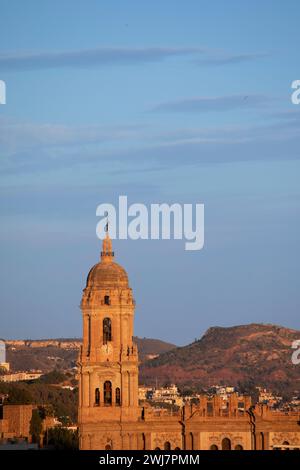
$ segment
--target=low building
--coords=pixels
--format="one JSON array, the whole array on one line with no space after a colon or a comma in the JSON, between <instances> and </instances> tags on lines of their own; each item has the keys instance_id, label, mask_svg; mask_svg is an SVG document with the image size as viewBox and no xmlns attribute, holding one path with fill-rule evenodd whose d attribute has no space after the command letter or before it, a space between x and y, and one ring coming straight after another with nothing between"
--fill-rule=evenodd
<instances>
[{"instance_id":1,"label":"low building","mask_svg":"<svg viewBox=\"0 0 300 470\"><path fill-rule=\"evenodd\" d=\"M36 380L40 378L43 374L40 372L16 372L18 373L7 374L0 376L0 381L8 383L20 381Z\"/></svg>"},{"instance_id":2,"label":"low building","mask_svg":"<svg viewBox=\"0 0 300 470\"><path fill-rule=\"evenodd\" d=\"M0 407L0 439L5 441L10 440L15 440L31 442L30 425L33 411L39 408L39 406L35 404L5 404ZM55 417L47 416L42 420L42 435L49 429L61 424Z\"/></svg>"},{"instance_id":3,"label":"low building","mask_svg":"<svg viewBox=\"0 0 300 470\"><path fill-rule=\"evenodd\" d=\"M170 385L172 386L163 387L154 389L151 398L153 402L162 402L170 404L178 404L178 406L181 406L183 402L182 398L179 393L176 385Z\"/></svg>"},{"instance_id":4,"label":"low building","mask_svg":"<svg viewBox=\"0 0 300 470\"><path fill-rule=\"evenodd\" d=\"M138 397L140 401L144 401L144 400L148 399L149 395L150 394L151 394L153 390L152 387L146 387L140 386L138 389Z\"/></svg>"},{"instance_id":5,"label":"low building","mask_svg":"<svg viewBox=\"0 0 300 470\"><path fill-rule=\"evenodd\" d=\"M23 438L30 439L30 423L32 415L33 410L37 408L37 405L28 404L24 405L11 405L7 404L2 406L2 415L0 421L0 438Z\"/></svg>"},{"instance_id":6,"label":"low building","mask_svg":"<svg viewBox=\"0 0 300 470\"><path fill-rule=\"evenodd\" d=\"M272 392L267 390L266 388L257 387L258 391L259 391L259 395L258 399L259 403L266 404L267 404L272 407L276 405L282 401L284 397L280 396L274 396Z\"/></svg>"}]
</instances>

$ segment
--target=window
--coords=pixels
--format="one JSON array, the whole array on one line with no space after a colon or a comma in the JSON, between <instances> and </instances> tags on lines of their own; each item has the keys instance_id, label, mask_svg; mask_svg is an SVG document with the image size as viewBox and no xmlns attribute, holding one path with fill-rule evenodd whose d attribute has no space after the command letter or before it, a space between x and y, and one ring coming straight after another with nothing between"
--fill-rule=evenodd
<instances>
[{"instance_id":1,"label":"window","mask_svg":"<svg viewBox=\"0 0 300 470\"><path fill-rule=\"evenodd\" d=\"M243 446L239 444L238 443L235 447L235 450L243 450Z\"/></svg>"},{"instance_id":2,"label":"window","mask_svg":"<svg viewBox=\"0 0 300 470\"><path fill-rule=\"evenodd\" d=\"M290 445L288 441L285 441L281 444L286 447L283 447L283 451L284 450L288 451L289 449L288 445L289 446Z\"/></svg>"},{"instance_id":3,"label":"window","mask_svg":"<svg viewBox=\"0 0 300 470\"><path fill-rule=\"evenodd\" d=\"M107 405L111 405L112 403L112 385L110 381L106 381L104 384L104 404Z\"/></svg>"},{"instance_id":4,"label":"window","mask_svg":"<svg viewBox=\"0 0 300 470\"><path fill-rule=\"evenodd\" d=\"M222 450L231 450L231 442L229 438L224 438L222 441Z\"/></svg>"},{"instance_id":5,"label":"window","mask_svg":"<svg viewBox=\"0 0 300 470\"><path fill-rule=\"evenodd\" d=\"M218 446L215 444L213 444L210 446L210 450L215 451L219 450L218 449Z\"/></svg>"},{"instance_id":6,"label":"window","mask_svg":"<svg viewBox=\"0 0 300 470\"><path fill-rule=\"evenodd\" d=\"M98 406L100 405L100 393L99 388L96 388L95 391L95 405Z\"/></svg>"},{"instance_id":7,"label":"window","mask_svg":"<svg viewBox=\"0 0 300 470\"><path fill-rule=\"evenodd\" d=\"M164 443L164 450L171 450L171 446L170 441L169 443L168 441Z\"/></svg>"},{"instance_id":8,"label":"window","mask_svg":"<svg viewBox=\"0 0 300 470\"><path fill-rule=\"evenodd\" d=\"M213 403L211 402L207 402L207 416L213 416Z\"/></svg>"},{"instance_id":9,"label":"window","mask_svg":"<svg viewBox=\"0 0 300 470\"><path fill-rule=\"evenodd\" d=\"M103 344L106 344L107 342L112 340L111 327L111 319L107 317L103 319Z\"/></svg>"},{"instance_id":10,"label":"window","mask_svg":"<svg viewBox=\"0 0 300 470\"><path fill-rule=\"evenodd\" d=\"M115 402L117 406L120 406L121 404L121 398L120 389L121 388L117 387L115 393Z\"/></svg>"},{"instance_id":11,"label":"window","mask_svg":"<svg viewBox=\"0 0 300 470\"><path fill-rule=\"evenodd\" d=\"M110 299L109 295L105 295L104 298L104 304L106 305L110 305Z\"/></svg>"}]
</instances>

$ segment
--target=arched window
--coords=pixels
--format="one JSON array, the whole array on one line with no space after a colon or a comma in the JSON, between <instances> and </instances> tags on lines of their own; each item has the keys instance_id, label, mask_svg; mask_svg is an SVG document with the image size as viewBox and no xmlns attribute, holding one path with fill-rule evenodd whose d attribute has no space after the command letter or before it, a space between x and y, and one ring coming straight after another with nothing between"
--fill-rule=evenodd
<instances>
[{"instance_id":1,"label":"arched window","mask_svg":"<svg viewBox=\"0 0 300 470\"><path fill-rule=\"evenodd\" d=\"M161 448L157 447L153 450L161 450L159 449Z\"/></svg>"},{"instance_id":2,"label":"arched window","mask_svg":"<svg viewBox=\"0 0 300 470\"><path fill-rule=\"evenodd\" d=\"M218 449L218 446L215 444L213 444L210 446L210 450L215 451L219 450Z\"/></svg>"},{"instance_id":3,"label":"arched window","mask_svg":"<svg viewBox=\"0 0 300 470\"><path fill-rule=\"evenodd\" d=\"M106 381L104 384L104 404L107 405L111 405L112 403L112 385L110 381Z\"/></svg>"},{"instance_id":4,"label":"arched window","mask_svg":"<svg viewBox=\"0 0 300 470\"><path fill-rule=\"evenodd\" d=\"M105 450L112 450L112 446L108 444L105 446Z\"/></svg>"},{"instance_id":5,"label":"arched window","mask_svg":"<svg viewBox=\"0 0 300 470\"><path fill-rule=\"evenodd\" d=\"M104 304L106 305L110 305L110 299L109 295L105 295L104 298Z\"/></svg>"},{"instance_id":6,"label":"arched window","mask_svg":"<svg viewBox=\"0 0 300 470\"><path fill-rule=\"evenodd\" d=\"M95 405L98 406L100 405L100 393L99 388L96 388L95 391Z\"/></svg>"},{"instance_id":7,"label":"arched window","mask_svg":"<svg viewBox=\"0 0 300 470\"><path fill-rule=\"evenodd\" d=\"M281 444L284 446L289 446L289 442L287 441L285 441ZM284 447L283 450L288 451L289 449L289 447Z\"/></svg>"},{"instance_id":8,"label":"arched window","mask_svg":"<svg viewBox=\"0 0 300 470\"><path fill-rule=\"evenodd\" d=\"M239 444L238 443L235 447L235 450L243 450L243 446Z\"/></svg>"},{"instance_id":9,"label":"arched window","mask_svg":"<svg viewBox=\"0 0 300 470\"><path fill-rule=\"evenodd\" d=\"M117 406L120 406L121 404L121 398L120 389L118 386L115 391L115 402Z\"/></svg>"},{"instance_id":10,"label":"arched window","mask_svg":"<svg viewBox=\"0 0 300 470\"><path fill-rule=\"evenodd\" d=\"M180 447L174 447L176 448L173 450L178 451L180 450Z\"/></svg>"},{"instance_id":11,"label":"arched window","mask_svg":"<svg viewBox=\"0 0 300 470\"><path fill-rule=\"evenodd\" d=\"M103 344L106 344L107 342L112 340L111 327L111 319L107 317L103 319Z\"/></svg>"},{"instance_id":12,"label":"arched window","mask_svg":"<svg viewBox=\"0 0 300 470\"><path fill-rule=\"evenodd\" d=\"M229 438L224 438L222 441L222 450L231 450L231 442Z\"/></svg>"},{"instance_id":13,"label":"arched window","mask_svg":"<svg viewBox=\"0 0 300 470\"><path fill-rule=\"evenodd\" d=\"M169 441L168 441L164 443L164 450L171 450L171 445Z\"/></svg>"}]
</instances>

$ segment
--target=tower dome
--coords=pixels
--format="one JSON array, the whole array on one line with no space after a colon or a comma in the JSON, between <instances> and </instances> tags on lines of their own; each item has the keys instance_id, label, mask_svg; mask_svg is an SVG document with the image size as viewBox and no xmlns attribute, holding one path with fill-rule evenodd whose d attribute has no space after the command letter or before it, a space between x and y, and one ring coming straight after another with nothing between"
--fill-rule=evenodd
<instances>
[{"instance_id":1,"label":"tower dome","mask_svg":"<svg viewBox=\"0 0 300 470\"><path fill-rule=\"evenodd\" d=\"M87 279L86 287L90 287L101 288L110 287L129 288L128 276L124 268L114 261L114 253L112 250L112 241L109 236L107 231L106 236L103 241L102 245L101 258L100 262L93 266L88 274Z\"/></svg>"}]
</instances>

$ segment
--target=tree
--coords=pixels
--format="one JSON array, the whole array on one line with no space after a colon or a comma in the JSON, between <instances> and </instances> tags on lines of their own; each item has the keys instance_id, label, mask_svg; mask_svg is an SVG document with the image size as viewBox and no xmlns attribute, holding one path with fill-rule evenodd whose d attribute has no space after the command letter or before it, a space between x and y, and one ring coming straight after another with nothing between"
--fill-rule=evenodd
<instances>
[{"instance_id":1,"label":"tree","mask_svg":"<svg viewBox=\"0 0 300 470\"><path fill-rule=\"evenodd\" d=\"M57 427L48 429L48 436L47 440L49 446L53 446L55 450L78 450L79 446L78 437L78 432L74 431L61 427Z\"/></svg>"},{"instance_id":2,"label":"tree","mask_svg":"<svg viewBox=\"0 0 300 470\"><path fill-rule=\"evenodd\" d=\"M15 386L10 385L8 395L7 403L12 404L31 404L33 401L32 397L30 393L26 388Z\"/></svg>"},{"instance_id":3,"label":"tree","mask_svg":"<svg viewBox=\"0 0 300 470\"><path fill-rule=\"evenodd\" d=\"M42 432L42 419L40 415L40 413L38 409L34 409L32 413L32 417L30 423L30 432L32 439L33 443L39 443L40 441L40 436Z\"/></svg>"},{"instance_id":4,"label":"tree","mask_svg":"<svg viewBox=\"0 0 300 470\"><path fill-rule=\"evenodd\" d=\"M57 370L53 370L46 374L42 375L38 381L38 383L49 384L58 384L62 382L66 379L66 376L61 372Z\"/></svg>"}]
</instances>

